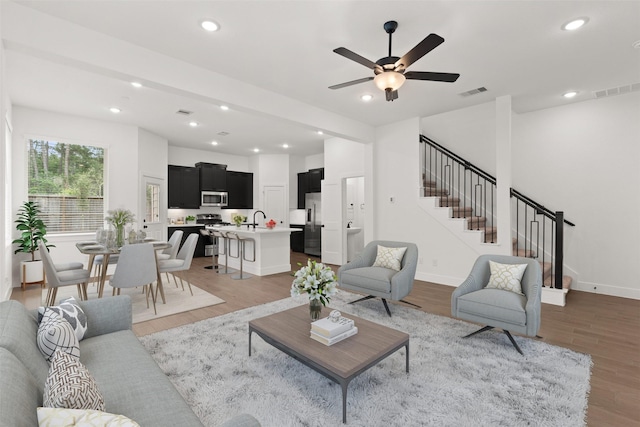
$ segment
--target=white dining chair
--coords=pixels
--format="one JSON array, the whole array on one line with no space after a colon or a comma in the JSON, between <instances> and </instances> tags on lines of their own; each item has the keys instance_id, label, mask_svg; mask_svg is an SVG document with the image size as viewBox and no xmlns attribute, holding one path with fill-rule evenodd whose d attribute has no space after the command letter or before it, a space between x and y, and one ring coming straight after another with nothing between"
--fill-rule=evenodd
<instances>
[{"instance_id":1,"label":"white dining chair","mask_svg":"<svg viewBox=\"0 0 640 427\"><path fill-rule=\"evenodd\" d=\"M87 285L89 280L90 272L85 269L74 269L58 271L45 244L41 240L38 245L42 261L44 265L48 291L45 301L45 305L49 306L55 303L58 288L62 286L77 285L79 298L82 300L87 300Z\"/></svg>"},{"instance_id":2,"label":"white dining chair","mask_svg":"<svg viewBox=\"0 0 640 427\"><path fill-rule=\"evenodd\" d=\"M184 234L182 230L175 230L171 236L168 242L172 247L166 249L161 252L156 254L158 260L161 261L171 259L175 259L178 253L182 239L183 235ZM166 272L167 281L170 282L169 274L170 273ZM178 286L177 281L174 275L174 281L177 288Z\"/></svg>"},{"instance_id":3,"label":"white dining chair","mask_svg":"<svg viewBox=\"0 0 640 427\"><path fill-rule=\"evenodd\" d=\"M157 314L156 305L156 297L153 288L153 282L156 280L158 271L157 266L156 257L152 243L142 243L138 244L130 244L122 247L116 268L109 282L119 296L122 288L131 288L143 286L147 301L147 308L149 308L148 296L151 294L155 314Z\"/></svg>"},{"instance_id":4,"label":"white dining chair","mask_svg":"<svg viewBox=\"0 0 640 427\"><path fill-rule=\"evenodd\" d=\"M187 238L185 242L180 249L175 259L161 260L158 261L158 271L161 273L167 273L169 272L174 273L180 271L187 272L190 268L193 256L195 251L199 236L197 233L191 233ZM187 277L187 283L192 296L193 292ZM181 276L180 279L183 291L184 289L184 283Z\"/></svg>"}]
</instances>

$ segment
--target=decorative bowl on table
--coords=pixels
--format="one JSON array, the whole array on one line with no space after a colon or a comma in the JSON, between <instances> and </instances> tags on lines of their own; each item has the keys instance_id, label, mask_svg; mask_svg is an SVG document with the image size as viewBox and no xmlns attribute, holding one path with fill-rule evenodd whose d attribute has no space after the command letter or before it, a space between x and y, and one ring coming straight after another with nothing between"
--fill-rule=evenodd
<instances>
[{"instance_id":1,"label":"decorative bowl on table","mask_svg":"<svg viewBox=\"0 0 640 427\"><path fill-rule=\"evenodd\" d=\"M264 224L268 229L272 229L276 226L276 222L272 219L269 219L271 220Z\"/></svg>"}]
</instances>

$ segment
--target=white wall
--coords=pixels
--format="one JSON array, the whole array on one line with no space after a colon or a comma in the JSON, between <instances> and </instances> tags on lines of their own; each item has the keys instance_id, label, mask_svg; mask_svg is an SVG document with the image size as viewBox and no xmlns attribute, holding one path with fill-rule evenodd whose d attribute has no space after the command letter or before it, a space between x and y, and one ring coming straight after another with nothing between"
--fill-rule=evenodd
<instances>
[{"instance_id":1,"label":"white wall","mask_svg":"<svg viewBox=\"0 0 640 427\"><path fill-rule=\"evenodd\" d=\"M11 149L9 137L9 132L11 128L11 117L10 110L11 108L6 87L5 66L5 52L4 45L0 42L0 168L1 166L0 175L0 302L9 299L11 294L11 259L13 255L11 241L12 241L11 220L12 207L10 203L11 190L10 192L12 170L11 165ZM2 9L0 6L0 21L2 18ZM2 38L2 29L0 26L0 41Z\"/></svg>"},{"instance_id":2,"label":"white wall","mask_svg":"<svg viewBox=\"0 0 640 427\"><path fill-rule=\"evenodd\" d=\"M285 207L283 212L285 215L284 221L288 221L289 205L289 183L290 179L289 164L289 155L283 154L277 155L257 155L259 167L257 177L254 174L254 183L257 182L258 190L258 199L254 201L254 210L264 210L264 186L284 186L283 196L284 196ZM264 213L268 216L272 215L268 212ZM261 221L257 219L257 222Z\"/></svg>"},{"instance_id":3,"label":"white wall","mask_svg":"<svg viewBox=\"0 0 640 427\"><path fill-rule=\"evenodd\" d=\"M326 150L325 153L322 153L305 157L305 163L304 167L305 167L304 171L311 169L321 168L325 166L325 162L324 157L325 159Z\"/></svg>"},{"instance_id":4,"label":"white wall","mask_svg":"<svg viewBox=\"0 0 640 427\"><path fill-rule=\"evenodd\" d=\"M13 216L15 216L18 206L28 199L26 168L27 162L25 145L28 138L39 137L79 144L86 144L107 148L105 198L106 209L128 208L139 217L138 206L138 187L130 184L139 182L138 169L138 128L131 126L32 109L18 106L13 106L13 147L12 160L14 169L12 189ZM76 249L74 243L84 238L78 235L72 236L63 236L48 235L48 240L57 247L51 251L56 263L77 260L87 261ZM18 264L22 258L17 254L13 259L13 285L19 286Z\"/></svg>"},{"instance_id":5,"label":"white wall","mask_svg":"<svg viewBox=\"0 0 640 427\"><path fill-rule=\"evenodd\" d=\"M168 239L166 225L167 221L168 191L168 140L143 129L138 128L139 176L139 182L142 183L143 176L156 178L162 181L160 195L160 216L159 220L162 225L162 240ZM138 227L145 212L141 210L138 217ZM140 209L142 209L142 200L139 201ZM142 193L142 185L139 185L139 189Z\"/></svg>"}]
</instances>

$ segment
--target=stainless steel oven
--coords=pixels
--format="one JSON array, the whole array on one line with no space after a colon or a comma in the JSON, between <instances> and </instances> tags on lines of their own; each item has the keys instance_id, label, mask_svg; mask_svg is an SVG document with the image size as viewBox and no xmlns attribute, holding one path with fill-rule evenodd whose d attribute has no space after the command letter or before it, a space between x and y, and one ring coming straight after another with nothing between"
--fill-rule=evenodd
<instances>
[{"instance_id":1,"label":"stainless steel oven","mask_svg":"<svg viewBox=\"0 0 640 427\"><path fill-rule=\"evenodd\" d=\"M201 206L210 207L222 207L227 206L228 202L228 193L219 191L201 191Z\"/></svg>"}]
</instances>

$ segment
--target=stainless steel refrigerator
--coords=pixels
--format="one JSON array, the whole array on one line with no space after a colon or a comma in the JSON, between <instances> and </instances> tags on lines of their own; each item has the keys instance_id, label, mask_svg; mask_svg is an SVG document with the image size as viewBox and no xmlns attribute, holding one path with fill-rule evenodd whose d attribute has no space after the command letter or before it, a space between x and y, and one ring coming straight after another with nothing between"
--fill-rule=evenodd
<instances>
[{"instance_id":1,"label":"stainless steel refrigerator","mask_svg":"<svg viewBox=\"0 0 640 427\"><path fill-rule=\"evenodd\" d=\"M321 257L321 193L307 193L305 196L305 217L304 240L304 253L306 254Z\"/></svg>"}]
</instances>

